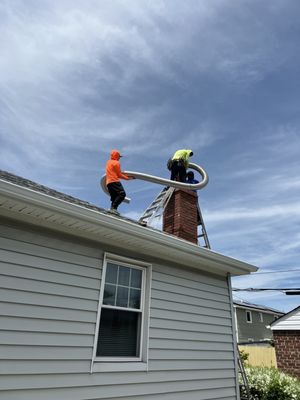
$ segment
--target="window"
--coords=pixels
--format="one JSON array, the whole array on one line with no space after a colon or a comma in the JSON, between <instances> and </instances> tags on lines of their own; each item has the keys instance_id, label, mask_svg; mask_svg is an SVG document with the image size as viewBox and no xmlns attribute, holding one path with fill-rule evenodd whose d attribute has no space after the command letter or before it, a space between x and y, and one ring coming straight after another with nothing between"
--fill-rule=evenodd
<instances>
[{"instance_id":1,"label":"window","mask_svg":"<svg viewBox=\"0 0 300 400\"><path fill-rule=\"evenodd\" d=\"M259 315L259 319L262 324L263 321L263 313L260 312Z\"/></svg>"},{"instance_id":2,"label":"window","mask_svg":"<svg viewBox=\"0 0 300 400\"><path fill-rule=\"evenodd\" d=\"M252 323L252 315L251 311L247 311L246 309L246 319L247 323Z\"/></svg>"},{"instance_id":3,"label":"window","mask_svg":"<svg viewBox=\"0 0 300 400\"><path fill-rule=\"evenodd\" d=\"M151 266L145 263L141 263L118 256L106 255L103 267L96 335L95 339L93 361L118 362L116 361L141 362L146 361L148 332L148 327L149 309L145 305L149 303L150 279L149 275Z\"/></svg>"}]
</instances>

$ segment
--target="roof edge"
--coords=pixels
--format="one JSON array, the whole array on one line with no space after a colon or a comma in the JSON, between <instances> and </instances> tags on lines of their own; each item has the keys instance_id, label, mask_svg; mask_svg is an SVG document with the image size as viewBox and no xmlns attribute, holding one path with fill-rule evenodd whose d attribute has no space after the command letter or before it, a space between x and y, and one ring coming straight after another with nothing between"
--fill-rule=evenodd
<instances>
[{"instance_id":1,"label":"roof edge","mask_svg":"<svg viewBox=\"0 0 300 400\"><path fill-rule=\"evenodd\" d=\"M129 234L135 237L137 242L146 241L155 249L155 254L164 259L176 260L177 255L181 253L181 259L186 259L189 266L204 270L199 265L201 259L201 266L204 262L207 266L206 272L222 275L230 274L234 276L248 274L257 270L258 268L252 265L198 246L197 245L160 231L141 226L133 221L127 220L112 216L100 211L87 208L83 206L65 201L31 189L0 179L0 194L10 200L22 202L46 211L50 210L58 215L68 216L91 225L101 227L113 231L117 230L121 237ZM78 234L80 229L76 226L69 227L74 235L83 236ZM43 226L42 214L39 219L35 218L32 222L38 225ZM94 240L101 242L100 236L95 234ZM54 229L57 222L52 223ZM160 251L157 254L156 249ZM175 254L171 254L173 250Z\"/></svg>"},{"instance_id":2,"label":"roof edge","mask_svg":"<svg viewBox=\"0 0 300 400\"><path fill-rule=\"evenodd\" d=\"M271 330L294 330L297 328L290 328L286 327L276 328L276 325L281 322L287 319L292 315L296 313L299 308L300 310L300 305L298 306L286 313L276 320L271 323L270 326Z\"/></svg>"}]
</instances>

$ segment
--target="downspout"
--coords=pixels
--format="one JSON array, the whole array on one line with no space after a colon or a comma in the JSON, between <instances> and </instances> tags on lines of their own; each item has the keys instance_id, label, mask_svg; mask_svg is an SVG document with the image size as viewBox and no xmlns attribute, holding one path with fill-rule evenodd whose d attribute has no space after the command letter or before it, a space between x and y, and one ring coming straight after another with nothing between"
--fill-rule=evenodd
<instances>
[{"instance_id":1,"label":"downspout","mask_svg":"<svg viewBox=\"0 0 300 400\"><path fill-rule=\"evenodd\" d=\"M234 360L235 371L236 383L236 400L240 400L239 375L238 368L238 357L237 350L238 352L236 333L237 326L236 325L235 314L233 305L232 290L231 279L231 275L232 274L228 273L227 278L228 290L230 302L230 306L232 325L233 346Z\"/></svg>"}]
</instances>

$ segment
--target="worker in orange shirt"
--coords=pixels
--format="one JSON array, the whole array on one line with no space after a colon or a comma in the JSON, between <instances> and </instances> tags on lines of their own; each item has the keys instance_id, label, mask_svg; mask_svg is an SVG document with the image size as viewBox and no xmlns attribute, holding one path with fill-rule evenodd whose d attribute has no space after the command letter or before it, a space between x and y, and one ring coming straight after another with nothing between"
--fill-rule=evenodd
<instances>
[{"instance_id":1,"label":"worker in orange shirt","mask_svg":"<svg viewBox=\"0 0 300 400\"><path fill-rule=\"evenodd\" d=\"M120 164L119 160L121 156L119 150L111 150L110 160L107 161L106 166L106 185L108 190L111 197L111 207L109 211L114 214L119 215L119 213L117 210L118 207L122 202L126 196L126 194L120 179L130 180L136 178L125 175L127 174L122 173Z\"/></svg>"}]
</instances>

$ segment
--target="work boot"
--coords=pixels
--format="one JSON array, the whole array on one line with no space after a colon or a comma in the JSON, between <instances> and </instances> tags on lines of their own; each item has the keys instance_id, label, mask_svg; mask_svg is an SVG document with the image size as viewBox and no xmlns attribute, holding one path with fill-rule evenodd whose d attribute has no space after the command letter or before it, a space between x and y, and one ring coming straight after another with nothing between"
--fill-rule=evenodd
<instances>
[{"instance_id":1,"label":"work boot","mask_svg":"<svg viewBox=\"0 0 300 400\"><path fill-rule=\"evenodd\" d=\"M140 224L142 226L147 226L147 222L144 221L140 219L138 222L138 224Z\"/></svg>"},{"instance_id":2,"label":"work boot","mask_svg":"<svg viewBox=\"0 0 300 400\"><path fill-rule=\"evenodd\" d=\"M113 214L117 215L121 215L120 214L117 210L116 208L111 207L108 211Z\"/></svg>"}]
</instances>

